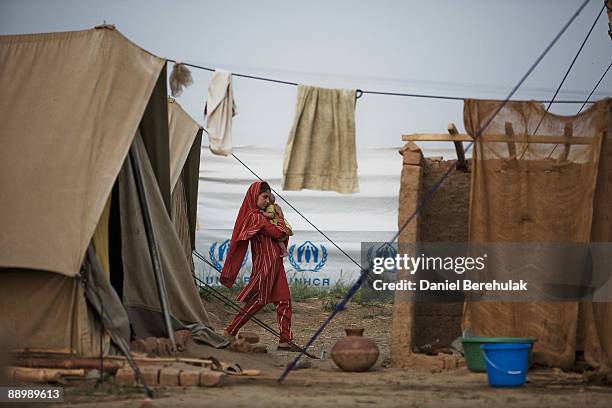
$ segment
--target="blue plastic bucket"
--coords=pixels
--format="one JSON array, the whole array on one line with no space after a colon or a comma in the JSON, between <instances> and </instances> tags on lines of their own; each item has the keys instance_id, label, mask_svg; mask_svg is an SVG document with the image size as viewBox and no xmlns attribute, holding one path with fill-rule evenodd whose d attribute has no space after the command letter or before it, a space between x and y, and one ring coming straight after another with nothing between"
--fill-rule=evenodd
<instances>
[{"instance_id":1,"label":"blue plastic bucket","mask_svg":"<svg viewBox=\"0 0 612 408\"><path fill-rule=\"evenodd\" d=\"M528 366L528 360L531 344L521 343L499 343L497 344L485 344L481 345L482 354L485 361L488 380L489 384L494 387L516 387L521 386L525 383Z\"/></svg>"}]
</instances>

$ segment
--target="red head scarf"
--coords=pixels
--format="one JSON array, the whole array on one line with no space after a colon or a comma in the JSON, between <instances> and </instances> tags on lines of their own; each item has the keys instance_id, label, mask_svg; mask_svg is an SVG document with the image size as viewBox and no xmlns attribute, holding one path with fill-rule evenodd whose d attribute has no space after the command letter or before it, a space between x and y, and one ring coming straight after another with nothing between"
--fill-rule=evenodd
<instances>
[{"instance_id":1,"label":"red head scarf","mask_svg":"<svg viewBox=\"0 0 612 408\"><path fill-rule=\"evenodd\" d=\"M261 227L259 224L264 218L253 217L253 215L259 212L257 205L257 200L259 195L262 182L255 182L250 185L236 219L230 243L229 249L221 274L220 282L227 287L231 287L235 280L239 271L249 244L249 240Z\"/></svg>"}]
</instances>

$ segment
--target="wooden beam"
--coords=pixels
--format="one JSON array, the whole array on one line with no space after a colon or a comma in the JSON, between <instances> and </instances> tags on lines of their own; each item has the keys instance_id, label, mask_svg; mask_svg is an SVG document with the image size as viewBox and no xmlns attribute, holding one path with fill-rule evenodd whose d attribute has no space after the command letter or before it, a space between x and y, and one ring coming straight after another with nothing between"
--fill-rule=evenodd
<instances>
[{"instance_id":1,"label":"wooden beam","mask_svg":"<svg viewBox=\"0 0 612 408\"><path fill-rule=\"evenodd\" d=\"M559 144L582 145L588 145L596 143L597 137L572 137L569 139L563 136L543 136L541 135L535 136L515 135L512 140L505 135L495 134L486 134L481 137L480 141L485 143L494 142L498 143L502 142L506 143L510 142L519 143ZM449 134L427 134L419 133L417 134L406 134L402 135L402 141L411 141L415 142L432 141L447 142L462 141L473 141L472 137L466 134L451 135Z\"/></svg>"},{"instance_id":2,"label":"wooden beam","mask_svg":"<svg viewBox=\"0 0 612 408\"><path fill-rule=\"evenodd\" d=\"M403 134L402 137L402 141L411 141L415 142L420 141L441 141L445 142L456 141L473 141L472 137L466 134L451 135L449 134Z\"/></svg>"},{"instance_id":3,"label":"wooden beam","mask_svg":"<svg viewBox=\"0 0 612 408\"><path fill-rule=\"evenodd\" d=\"M512 160L516 161L516 146L515 144L512 140L511 142L507 142L507 144L509 155L510 160ZM505 122L505 131L506 135L509 139L514 140L515 136L512 123L510 122Z\"/></svg>"},{"instance_id":4,"label":"wooden beam","mask_svg":"<svg viewBox=\"0 0 612 408\"><path fill-rule=\"evenodd\" d=\"M468 171L467 163L465 157L465 151L463 146L462 141L453 140L458 159L457 168L459 170L466 172ZM454 123L449 123L447 127L449 135L456 137L459 133Z\"/></svg>"}]
</instances>

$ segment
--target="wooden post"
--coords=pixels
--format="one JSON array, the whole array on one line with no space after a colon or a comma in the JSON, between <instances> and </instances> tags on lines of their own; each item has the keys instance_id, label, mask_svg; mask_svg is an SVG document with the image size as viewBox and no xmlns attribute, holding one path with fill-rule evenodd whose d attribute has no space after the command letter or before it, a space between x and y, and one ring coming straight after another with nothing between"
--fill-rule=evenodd
<instances>
[{"instance_id":1,"label":"wooden post","mask_svg":"<svg viewBox=\"0 0 612 408\"><path fill-rule=\"evenodd\" d=\"M517 156L516 155L516 146L514 142L507 142L508 151L510 160L515 161L516 161ZM510 139L514 139L515 136L512 123L510 122L505 122L505 130L506 136Z\"/></svg>"},{"instance_id":2,"label":"wooden post","mask_svg":"<svg viewBox=\"0 0 612 408\"><path fill-rule=\"evenodd\" d=\"M565 124L563 137L568 141L564 144L564 150L559 158L559 162L567 161L567 159L569 155L571 145L570 140L572 138L573 134L573 127L571 122Z\"/></svg>"},{"instance_id":3,"label":"wooden post","mask_svg":"<svg viewBox=\"0 0 612 408\"><path fill-rule=\"evenodd\" d=\"M453 141L456 151L458 159L457 169L466 172L468 171L467 163L465 157L465 153L462 141ZM455 136L460 135L454 123L448 123L448 132L451 136Z\"/></svg>"}]
</instances>

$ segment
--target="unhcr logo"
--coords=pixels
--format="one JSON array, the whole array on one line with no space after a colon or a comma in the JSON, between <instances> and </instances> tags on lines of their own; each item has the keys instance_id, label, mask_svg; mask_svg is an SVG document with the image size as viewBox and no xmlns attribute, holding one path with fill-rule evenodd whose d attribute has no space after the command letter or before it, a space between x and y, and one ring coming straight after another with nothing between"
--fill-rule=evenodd
<instances>
[{"instance_id":1,"label":"unhcr logo","mask_svg":"<svg viewBox=\"0 0 612 408\"><path fill-rule=\"evenodd\" d=\"M327 260L328 254L327 248L323 245L317 246L310 241L305 241L296 248L295 244L290 246L288 249L288 259L295 271L302 272L319 272L325 264Z\"/></svg>"},{"instance_id":2,"label":"unhcr logo","mask_svg":"<svg viewBox=\"0 0 612 408\"><path fill-rule=\"evenodd\" d=\"M223 264L226 257L229 252L230 246L230 240L228 239L219 244L218 242L214 242L211 246L209 250L209 256L212 264L219 270L223 269ZM241 269L246 264L249 256L248 250L241 265Z\"/></svg>"},{"instance_id":3,"label":"unhcr logo","mask_svg":"<svg viewBox=\"0 0 612 408\"><path fill-rule=\"evenodd\" d=\"M390 258L394 259L398 253L395 247L388 243L384 243L383 245L377 245L377 244L370 246L367 252L367 258L369 262L369 265L373 265L374 259L379 258ZM397 267L393 267L393 269L387 269L388 272L395 272Z\"/></svg>"}]
</instances>

